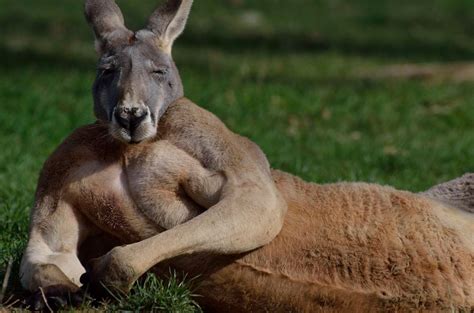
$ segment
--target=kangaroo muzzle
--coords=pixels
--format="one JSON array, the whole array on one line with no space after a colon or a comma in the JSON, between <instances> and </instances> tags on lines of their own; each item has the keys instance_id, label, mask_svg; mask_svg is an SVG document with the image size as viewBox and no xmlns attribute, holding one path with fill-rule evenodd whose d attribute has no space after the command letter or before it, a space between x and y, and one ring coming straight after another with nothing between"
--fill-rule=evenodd
<instances>
[{"instance_id":1,"label":"kangaroo muzzle","mask_svg":"<svg viewBox=\"0 0 474 313\"><path fill-rule=\"evenodd\" d=\"M138 104L123 101L114 108L110 125L110 128L112 136L124 142L131 143L138 143L156 136L156 127L152 120L152 115L149 108L144 103L138 102Z\"/></svg>"},{"instance_id":2,"label":"kangaroo muzzle","mask_svg":"<svg viewBox=\"0 0 474 313\"><path fill-rule=\"evenodd\" d=\"M147 117L150 113L146 107L130 107L124 106L126 107L120 107L116 108L114 113L114 117L117 123L123 128L128 130L132 135L140 125Z\"/></svg>"}]
</instances>

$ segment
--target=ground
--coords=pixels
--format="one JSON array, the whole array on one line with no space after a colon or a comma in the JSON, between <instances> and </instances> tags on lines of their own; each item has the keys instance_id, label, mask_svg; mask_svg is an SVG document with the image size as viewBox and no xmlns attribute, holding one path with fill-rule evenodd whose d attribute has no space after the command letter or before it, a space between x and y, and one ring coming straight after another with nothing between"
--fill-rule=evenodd
<instances>
[{"instance_id":1,"label":"ground","mask_svg":"<svg viewBox=\"0 0 474 313\"><path fill-rule=\"evenodd\" d=\"M249 137L261 146L273 166L319 183L347 180L375 182L413 191L423 190L434 184L474 170L474 87L474 66L470 62L474 55L474 2L467 0L429 0L407 1L373 0L335 1L232 0L222 1L198 0L195 4L187 30L174 49L175 60L181 72L187 96L222 119L234 131ZM0 0L0 176L0 283L5 275L8 260L13 259L13 271L2 302L8 307L10 296L19 294L17 267L27 237L28 213L31 207L37 178L43 162L53 150L74 128L93 121L90 87L94 77L95 56L90 32L83 18L82 1L72 0ZM153 0L139 1L118 1L125 11L128 25L135 29L143 25L146 18L158 1ZM159 288L147 286L128 309L138 309L150 292L165 301L175 297L189 299L187 288ZM178 310L182 307L172 305L165 310Z\"/></svg>"}]
</instances>

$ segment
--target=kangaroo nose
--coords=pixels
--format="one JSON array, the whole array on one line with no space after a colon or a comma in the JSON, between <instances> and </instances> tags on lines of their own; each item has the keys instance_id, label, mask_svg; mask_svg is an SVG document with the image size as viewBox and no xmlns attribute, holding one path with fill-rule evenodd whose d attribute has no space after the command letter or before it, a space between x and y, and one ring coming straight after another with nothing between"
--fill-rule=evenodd
<instances>
[{"instance_id":1,"label":"kangaroo nose","mask_svg":"<svg viewBox=\"0 0 474 313\"><path fill-rule=\"evenodd\" d=\"M114 115L117 122L121 127L130 131L132 134L140 124L148 115L148 111L146 110L134 107L130 108L126 107L116 108Z\"/></svg>"}]
</instances>

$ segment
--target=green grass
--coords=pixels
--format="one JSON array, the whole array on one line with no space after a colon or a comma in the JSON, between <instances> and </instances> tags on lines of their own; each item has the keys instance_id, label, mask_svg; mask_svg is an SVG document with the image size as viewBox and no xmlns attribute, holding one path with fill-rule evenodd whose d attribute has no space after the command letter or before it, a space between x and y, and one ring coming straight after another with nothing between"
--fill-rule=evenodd
<instances>
[{"instance_id":1,"label":"green grass","mask_svg":"<svg viewBox=\"0 0 474 313\"><path fill-rule=\"evenodd\" d=\"M345 180L369 181L417 191L474 169L474 90L472 81L459 82L449 79L381 79L369 74L393 64L414 63L449 64L453 62L467 62L474 57L474 2L470 0L443 0L393 1L387 0L321 1L234 0L222 1L198 0L195 5L187 31L177 43L174 53L189 98L216 114L235 132L248 136L262 147L273 166L321 183ZM36 181L43 162L53 150L74 128L93 121L90 88L94 75L95 58L91 33L83 20L82 0L28 0L22 1L0 0L0 148L0 281L9 258L15 259L15 269L7 290L8 295L18 292L18 262L27 237L28 213L32 204ZM128 25L136 28L142 25L157 1L130 1L119 1L126 13ZM126 309L137 310L141 306L139 297Z\"/></svg>"},{"instance_id":2,"label":"green grass","mask_svg":"<svg viewBox=\"0 0 474 313\"><path fill-rule=\"evenodd\" d=\"M101 304L101 308L107 311L116 312L120 311L135 312L162 312L187 313L202 312L199 306L193 299L194 295L190 292L188 284L192 284L192 282L181 279L173 272L165 281L157 279L154 274L148 273L145 278L137 283L129 294L124 294L110 290L111 298L110 302Z\"/></svg>"}]
</instances>

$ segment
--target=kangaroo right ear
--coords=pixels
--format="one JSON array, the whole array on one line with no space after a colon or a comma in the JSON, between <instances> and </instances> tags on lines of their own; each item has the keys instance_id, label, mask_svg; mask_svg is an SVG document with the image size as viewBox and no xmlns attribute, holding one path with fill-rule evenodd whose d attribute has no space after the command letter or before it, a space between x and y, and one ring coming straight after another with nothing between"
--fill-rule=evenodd
<instances>
[{"instance_id":1,"label":"kangaroo right ear","mask_svg":"<svg viewBox=\"0 0 474 313\"><path fill-rule=\"evenodd\" d=\"M134 35L134 33L125 27L123 15L114 0L85 0L85 15L88 22L91 26L95 34L96 42L96 49L99 54L101 54L116 47L127 43Z\"/></svg>"},{"instance_id":2,"label":"kangaroo right ear","mask_svg":"<svg viewBox=\"0 0 474 313\"><path fill-rule=\"evenodd\" d=\"M156 35L161 48L171 54L171 49L174 41L183 31L185 27L191 8L193 0L167 0L163 5L156 9L149 19L148 28L150 30Z\"/></svg>"}]
</instances>

